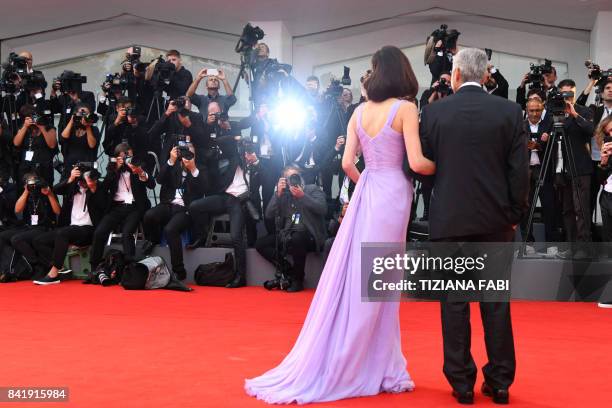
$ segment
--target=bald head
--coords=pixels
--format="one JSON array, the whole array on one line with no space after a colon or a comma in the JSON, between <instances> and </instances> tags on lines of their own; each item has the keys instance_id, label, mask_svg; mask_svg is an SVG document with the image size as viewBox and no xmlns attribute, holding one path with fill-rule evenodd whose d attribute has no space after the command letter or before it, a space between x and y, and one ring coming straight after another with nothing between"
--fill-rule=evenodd
<instances>
[{"instance_id":1,"label":"bald head","mask_svg":"<svg viewBox=\"0 0 612 408\"><path fill-rule=\"evenodd\" d=\"M19 53L19 56L25 58L29 69L32 69L33 61L33 57L31 52L27 51L23 51Z\"/></svg>"}]
</instances>

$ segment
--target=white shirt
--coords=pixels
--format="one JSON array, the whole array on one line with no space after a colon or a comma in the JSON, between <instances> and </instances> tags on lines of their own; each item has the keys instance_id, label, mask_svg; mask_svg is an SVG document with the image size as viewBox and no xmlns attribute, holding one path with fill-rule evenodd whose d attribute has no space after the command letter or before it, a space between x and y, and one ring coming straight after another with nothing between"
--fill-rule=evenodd
<instances>
[{"instance_id":1,"label":"white shirt","mask_svg":"<svg viewBox=\"0 0 612 408\"><path fill-rule=\"evenodd\" d=\"M539 165L541 164L538 153L538 149L535 149L531 151L530 162L530 166ZM539 123L533 124L530 121L529 124L531 133L537 133L539 128L539 124L540 124L542 120L540 119Z\"/></svg>"},{"instance_id":2,"label":"white shirt","mask_svg":"<svg viewBox=\"0 0 612 408\"><path fill-rule=\"evenodd\" d=\"M73 198L73 201L71 213L71 226L93 226L89 212L89 210L86 204L86 194L87 188L79 186L79 191L76 192Z\"/></svg>"},{"instance_id":3,"label":"white shirt","mask_svg":"<svg viewBox=\"0 0 612 408\"><path fill-rule=\"evenodd\" d=\"M133 204L134 198L131 187L131 173L126 171L127 172L121 172L119 177L118 184L118 188L116 193L114 197L114 201L121 202L128 204Z\"/></svg>"},{"instance_id":4,"label":"white shirt","mask_svg":"<svg viewBox=\"0 0 612 408\"><path fill-rule=\"evenodd\" d=\"M479 83L471 81L470 81L462 84L459 88L460 89L466 86L476 86L482 89L483 87L484 86Z\"/></svg>"},{"instance_id":5,"label":"white shirt","mask_svg":"<svg viewBox=\"0 0 612 408\"><path fill-rule=\"evenodd\" d=\"M237 197L247 192L248 191L248 187L245 180L244 175L242 168L238 166L235 173L234 178L232 182L225 192L234 196ZM246 179L250 178L247 172Z\"/></svg>"}]
</instances>

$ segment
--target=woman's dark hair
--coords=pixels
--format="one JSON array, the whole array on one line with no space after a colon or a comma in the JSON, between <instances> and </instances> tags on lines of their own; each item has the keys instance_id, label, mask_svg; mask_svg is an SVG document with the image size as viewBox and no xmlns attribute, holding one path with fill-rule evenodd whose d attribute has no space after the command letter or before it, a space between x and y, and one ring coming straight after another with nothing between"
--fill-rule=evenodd
<instances>
[{"instance_id":1,"label":"woman's dark hair","mask_svg":"<svg viewBox=\"0 0 612 408\"><path fill-rule=\"evenodd\" d=\"M372 60L372 73L366 80L364 84L369 101L381 102L391 98L414 99L418 91L418 82L408 59L404 53L398 48L394 46L384 46L373 55Z\"/></svg>"},{"instance_id":2,"label":"woman's dark hair","mask_svg":"<svg viewBox=\"0 0 612 408\"><path fill-rule=\"evenodd\" d=\"M36 110L33 105L29 104L25 104L19 109L19 113L22 118L29 117L31 117L36 111Z\"/></svg>"}]
</instances>

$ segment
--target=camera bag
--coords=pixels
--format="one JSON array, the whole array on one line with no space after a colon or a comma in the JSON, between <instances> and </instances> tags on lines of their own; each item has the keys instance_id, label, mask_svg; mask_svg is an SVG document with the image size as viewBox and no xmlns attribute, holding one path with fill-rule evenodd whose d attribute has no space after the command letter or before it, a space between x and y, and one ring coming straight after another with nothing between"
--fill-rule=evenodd
<instances>
[{"instance_id":1,"label":"camera bag","mask_svg":"<svg viewBox=\"0 0 612 408\"><path fill-rule=\"evenodd\" d=\"M224 287L231 282L235 275L234 268L234 258L232 252L225 253L225 260L222 262L217 262L199 265L195 272L194 277L196 284L203 286L211 286Z\"/></svg>"}]
</instances>

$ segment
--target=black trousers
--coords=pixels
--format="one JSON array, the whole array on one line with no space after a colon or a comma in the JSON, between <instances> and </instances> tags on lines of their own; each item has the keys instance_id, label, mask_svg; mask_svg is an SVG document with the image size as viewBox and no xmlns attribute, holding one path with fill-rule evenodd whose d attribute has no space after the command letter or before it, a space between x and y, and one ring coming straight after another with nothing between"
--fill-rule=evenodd
<instances>
[{"instance_id":1,"label":"black trousers","mask_svg":"<svg viewBox=\"0 0 612 408\"><path fill-rule=\"evenodd\" d=\"M473 391L477 375L477 369L470 350L471 344L470 304L466 302L441 302L441 309L444 355L444 363L443 370L446 377L453 389L462 392ZM503 302L480 302L480 310L485 336L485 340L488 362L483 368L483 372L486 382L494 388L507 389L514 381L516 366L514 343L510 311L510 303ZM449 242L512 242L515 232L511 230L493 234L452 238L437 240Z\"/></svg>"},{"instance_id":2,"label":"black trousers","mask_svg":"<svg viewBox=\"0 0 612 408\"><path fill-rule=\"evenodd\" d=\"M83 246L91 245L94 231L94 226L66 226L38 235L33 241L33 247L38 253L39 258L43 266L54 266L59 269L63 268L64 261L70 245Z\"/></svg>"},{"instance_id":3,"label":"black trousers","mask_svg":"<svg viewBox=\"0 0 612 408\"><path fill-rule=\"evenodd\" d=\"M590 203L591 175L581 176L572 179L565 174L558 185L562 195L562 209L564 224L566 232L566 238L568 242L591 242L591 218Z\"/></svg>"},{"instance_id":4,"label":"black trousers","mask_svg":"<svg viewBox=\"0 0 612 408\"><path fill-rule=\"evenodd\" d=\"M97 226L94 232L90 257L92 269L95 269L102 259L105 247L110 233L114 230L119 230L122 235L122 241L124 254L129 257L135 255L135 241L133 235L136 232L143 215L143 211L139 210L134 204L129 205L121 204L114 204L109 212L105 215Z\"/></svg>"},{"instance_id":5,"label":"black trousers","mask_svg":"<svg viewBox=\"0 0 612 408\"><path fill-rule=\"evenodd\" d=\"M293 269L291 274L291 278L298 281L303 281L305 276L305 269L306 257L308 252L314 252L316 248L314 237L307 231L296 231L291 234L291 238L287 244L286 253L292 256L293 260ZM265 259L274 264L276 260L276 235L268 235L257 240L256 247L257 252L262 255ZM282 253L281 248L279 248L280 253Z\"/></svg>"},{"instance_id":6,"label":"black trousers","mask_svg":"<svg viewBox=\"0 0 612 408\"><path fill-rule=\"evenodd\" d=\"M162 231L169 246L172 268L173 272L181 271L185 271L183 259L183 250L182 246L181 233L189 229L191 225L191 219L184 206L176 205L169 203L161 203L145 213L143 222L145 238L157 246L161 240Z\"/></svg>"},{"instance_id":7,"label":"black trousers","mask_svg":"<svg viewBox=\"0 0 612 408\"><path fill-rule=\"evenodd\" d=\"M42 262L33 246L33 240L38 236L48 230L48 228L43 226L27 226L26 228L15 233L10 239L10 245L20 254L33 266L45 266Z\"/></svg>"},{"instance_id":8,"label":"black trousers","mask_svg":"<svg viewBox=\"0 0 612 408\"><path fill-rule=\"evenodd\" d=\"M261 185L262 209L264 214L267 207L274 193L283 169L283 165L282 161L275 158L267 159L263 158L260 159L261 165L261 169L260 186L256 185L251 185L251 191L259 191ZM273 233L275 229L274 220L264 219L264 223L269 234Z\"/></svg>"},{"instance_id":9,"label":"black trousers","mask_svg":"<svg viewBox=\"0 0 612 408\"><path fill-rule=\"evenodd\" d=\"M237 273L246 274L246 252L245 237L243 233L243 228L245 224L245 215L240 200L232 195L226 193L222 193L193 201L189 207L189 212L191 215L198 232L206 234L211 215L229 214L230 224L230 233L236 260Z\"/></svg>"}]
</instances>

